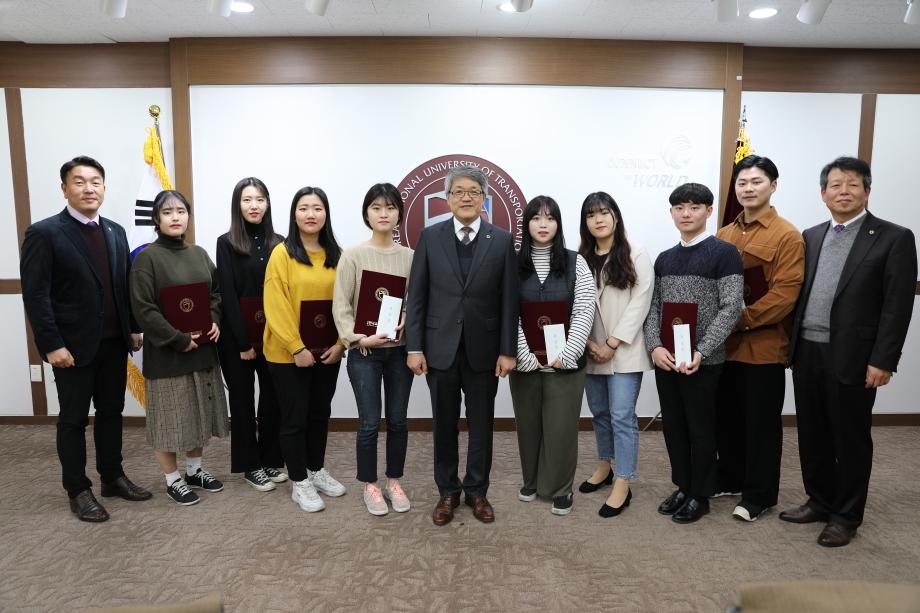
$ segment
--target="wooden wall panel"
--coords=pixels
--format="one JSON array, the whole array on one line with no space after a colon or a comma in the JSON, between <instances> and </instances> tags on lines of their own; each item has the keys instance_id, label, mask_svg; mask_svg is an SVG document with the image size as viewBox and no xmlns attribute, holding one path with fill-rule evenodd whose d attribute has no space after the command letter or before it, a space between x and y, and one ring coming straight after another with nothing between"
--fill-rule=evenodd
<instances>
[{"instance_id":1,"label":"wooden wall panel","mask_svg":"<svg viewBox=\"0 0 920 613\"><path fill-rule=\"evenodd\" d=\"M871 164L872 155L874 143L874 135L876 111L877 99L877 94L863 94L861 102L861 110L859 134L858 149L858 157Z\"/></svg>"},{"instance_id":2,"label":"wooden wall panel","mask_svg":"<svg viewBox=\"0 0 920 613\"><path fill-rule=\"evenodd\" d=\"M141 43L53 45L36 45L14 42L2 42L0 46L0 87L36 88L41 87L80 87L84 88L127 87L169 87L169 49L167 43Z\"/></svg>"},{"instance_id":3,"label":"wooden wall panel","mask_svg":"<svg viewBox=\"0 0 920 613\"><path fill-rule=\"evenodd\" d=\"M920 93L920 49L836 49L802 48L744 47L744 90L752 91L851 93Z\"/></svg>"},{"instance_id":4,"label":"wooden wall panel","mask_svg":"<svg viewBox=\"0 0 920 613\"><path fill-rule=\"evenodd\" d=\"M650 87L723 88L726 45L719 43L685 43L568 39L497 38L365 37L324 37L320 38L241 38L185 39L188 51L188 78L190 84L397 83L524 84Z\"/></svg>"},{"instance_id":5,"label":"wooden wall panel","mask_svg":"<svg viewBox=\"0 0 920 613\"><path fill-rule=\"evenodd\" d=\"M172 39L169 45L170 67L170 85L172 94L174 167L175 173L174 188L186 196L192 204L194 212L194 205L190 109L188 43L186 39ZM189 220L186 238L190 243L194 243L194 214Z\"/></svg>"},{"instance_id":6,"label":"wooden wall panel","mask_svg":"<svg viewBox=\"0 0 920 613\"><path fill-rule=\"evenodd\" d=\"M739 44L726 46L726 59L725 63L722 129L722 141L720 175L720 198L717 208L717 226L721 223L723 216L723 208L728 196L729 190L733 188L731 184L731 178L734 161L738 128L738 120L741 114L741 103L743 83L742 77L743 73L743 46Z\"/></svg>"}]
</instances>

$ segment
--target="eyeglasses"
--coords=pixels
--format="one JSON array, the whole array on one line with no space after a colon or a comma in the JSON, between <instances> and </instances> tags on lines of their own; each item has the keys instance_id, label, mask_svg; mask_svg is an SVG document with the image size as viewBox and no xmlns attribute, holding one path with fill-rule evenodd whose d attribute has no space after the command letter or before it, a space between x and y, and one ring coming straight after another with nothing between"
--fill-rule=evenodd
<instances>
[{"instance_id":1,"label":"eyeglasses","mask_svg":"<svg viewBox=\"0 0 920 613\"><path fill-rule=\"evenodd\" d=\"M451 196L455 198L461 198L467 195L472 199L477 199L483 196L484 192L478 189L467 190L456 189L447 193Z\"/></svg>"}]
</instances>

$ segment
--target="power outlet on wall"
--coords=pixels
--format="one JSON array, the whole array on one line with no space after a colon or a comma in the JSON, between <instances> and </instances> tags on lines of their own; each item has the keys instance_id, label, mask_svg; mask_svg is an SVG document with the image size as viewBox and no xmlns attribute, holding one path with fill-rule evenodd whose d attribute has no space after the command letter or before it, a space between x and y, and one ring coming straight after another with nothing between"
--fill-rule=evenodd
<instances>
[{"instance_id":1,"label":"power outlet on wall","mask_svg":"<svg viewBox=\"0 0 920 613\"><path fill-rule=\"evenodd\" d=\"M42 366L40 365L30 364L30 380L33 382L42 382Z\"/></svg>"}]
</instances>

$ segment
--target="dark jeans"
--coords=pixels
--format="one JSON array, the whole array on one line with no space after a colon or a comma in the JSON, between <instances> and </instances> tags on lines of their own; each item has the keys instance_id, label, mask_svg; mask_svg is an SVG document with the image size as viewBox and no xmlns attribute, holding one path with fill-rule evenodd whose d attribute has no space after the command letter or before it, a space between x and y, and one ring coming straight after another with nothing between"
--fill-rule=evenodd
<instances>
[{"instance_id":1,"label":"dark jeans","mask_svg":"<svg viewBox=\"0 0 920 613\"><path fill-rule=\"evenodd\" d=\"M233 342L218 342L222 370L227 387L231 421L231 472L246 472L265 467L283 467L279 436L280 420L276 393L264 356L259 355L255 360L242 360ZM257 375L259 383L258 413L256 413L255 392L255 379Z\"/></svg>"},{"instance_id":2,"label":"dark jeans","mask_svg":"<svg viewBox=\"0 0 920 613\"><path fill-rule=\"evenodd\" d=\"M346 367L355 396L359 418L356 440L357 470L357 480L371 484L377 481L377 442L382 409L385 411L387 429L386 448L386 476L395 479L403 477L408 435L407 410L414 375L406 365L407 354L404 346L371 349L365 357L358 349L348 350ZM384 389L384 401L381 403L381 382Z\"/></svg>"},{"instance_id":3,"label":"dark jeans","mask_svg":"<svg viewBox=\"0 0 920 613\"><path fill-rule=\"evenodd\" d=\"M662 427L671 466L673 483L686 494L701 499L711 496L716 489L716 443L715 424L717 387L722 369L721 365L703 366L695 373L690 375L655 368L655 374L662 415Z\"/></svg>"},{"instance_id":4,"label":"dark jeans","mask_svg":"<svg viewBox=\"0 0 920 613\"><path fill-rule=\"evenodd\" d=\"M293 364L278 364L269 362L268 366L276 390L281 416L280 439L281 451L292 481L303 481L307 476L307 470L316 471L324 467L324 461L332 399L335 392L340 363L326 365L316 362L314 366L302 369Z\"/></svg>"},{"instance_id":5,"label":"dark jeans","mask_svg":"<svg viewBox=\"0 0 920 613\"><path fill-rule=\"evenodd\" d=\"M433 411L434 461L434 476L440 495L459 495L461 490L472 496L487 496L492 458L492 435L494 412L494 401L499 381L492 370L482 372L473 370L466 357L462 342L451 368L443 370L429 368L427 378ZM458 474L458 443L461 391L464 399L465 414L469 431L467 455L466 474L461 484Z\"/></svg>"},{"instance_id":6,"label":"dark jeans","mask_svg":"<svg viewBox=\"0 0 920 613\"><path fill-rule=\"evenodd\" d=\"M103 483L110 483L122 476L122 423L127 367L127 352L123 341L119 338L102 340L94 359L87 365L53 369L60 407L57 425L57 450L62 469L62 483L71 498L93 485L86 475L86 449L85 435L91 400L95 409L93 433L96 452L96 467Z\"/></svg>"},{"instance_id":7,"label":"dark jeans","mask_svg":"<svg viewBox=\"0 0 920 613\"><path fill-rule=\"evenodd\" d=\"M743 502L764 509L776 505L778 496L783 435L781 415L784 402L785 382L785 367L781 364L752 364L730 361L725 363L719 386L717 410L718 489L725 491L741 491Z\"/></svg>"},{"instance_id":8,"label":"dark jeans","mask_svg":"<svg viewBox=\"0 0 920 613\"><path fill-rule=\"evenodd\" d=\"M871 435L872 410L877 389L867 389L862 385L842 384L828 365L833 363L829 343L816 343L799 338L794 361L793 377L800 459L805 490L809 498L807 503L813 510L829 514L831 520L853 528L862 524L872 464L873 446Z\"/></svg>"}]
</instances>

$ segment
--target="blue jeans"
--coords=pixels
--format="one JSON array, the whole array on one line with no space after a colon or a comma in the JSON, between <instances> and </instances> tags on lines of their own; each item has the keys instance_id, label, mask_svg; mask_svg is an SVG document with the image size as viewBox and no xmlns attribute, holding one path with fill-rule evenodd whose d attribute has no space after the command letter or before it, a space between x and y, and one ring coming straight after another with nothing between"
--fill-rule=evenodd
<instances>
[{"instance_id":1,"label":"blue jeans","mask_svg":"<svg viewBox=\"0 0 920 613\"><path fill-rule=\"evenodd\" d=\"M356 442L357 468L357 480L367 483L377 482L377 444L381 413L384 405L387 428L386 451L386 476L395 479L403 476L408 437L407 410L412 383L414 376L405 363L408 357L404 346L371 349L365 357L355 348L347 352L346 368L355 396L359 418ZM381 381L383 385L385 402L381 403Z\"/></svg>"},{"instance_id":2,"label":"blue jeans","mask_svg":"<svg viewBox=\"0 0 920 613\"><path fill-rule=\"evenodd\" d=\"M587 375L585 389L595 432L599 460L615 460L614 470L616 478L627 479L635 478L637 465L639 440L637 419L635 409L643 376L642 371L633 373L616 373L612 375Z\"/></svg>"}]
</instances>

